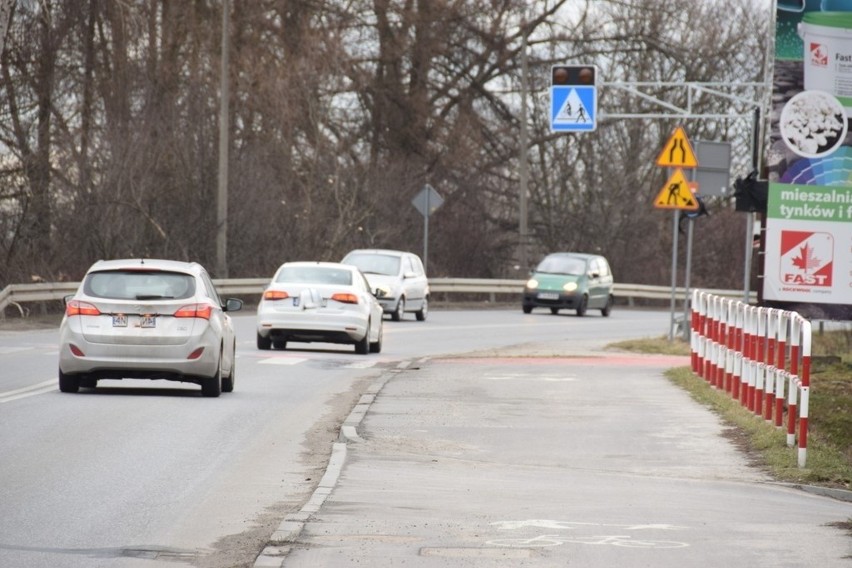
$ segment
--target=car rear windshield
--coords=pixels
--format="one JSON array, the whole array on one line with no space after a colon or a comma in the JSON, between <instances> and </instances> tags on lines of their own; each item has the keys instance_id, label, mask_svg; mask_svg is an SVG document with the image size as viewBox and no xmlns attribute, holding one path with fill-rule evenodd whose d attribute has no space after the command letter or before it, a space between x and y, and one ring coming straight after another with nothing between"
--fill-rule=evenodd
<instances>
[{"instance_id":1,"label":"car rear windshield","mask_svg":"<svg viewBox=\"0 0 852 568\"><path fill-rule=\"evenodd\" d=\"M86 278L84 284L84 291L88 296L110 299L152 300L157 299L186 299L195 295L195 280L193 276L179 272L157 271L117 270L90 273Z\"/></svg>"},{"instance_id":2,"label":"car rear windshield","mask_svg":"<svg viewBox=\"0 0 852 568\"><path fill-rule=\"evenodd\" d=\"M276 282L283 283L299 283L322 284L352 285L352 273L351 269L343 269L331 267L311 266L306 267L283 267L277 275Z\"/></svg>"},{"instance_id":3,"label":"car rear windshield","mask_svg":"<svg viewBox=\"0 0 852 568\"><path fill-rule=\"evenodd\" d=\"M578 275L582 275L586 270L586 263L584 259L572 257L561 256L559 257L547 257L536 267L536 272L540 272L557 274Z\"/></svg>"},{"instance_id":4,"label":"car rear windshield","mask_svg":"<svg viewBox=\"0 0 852 568\"><path fill-rule=\"evenodd\" d=\"M380 254L356 254L348 256L344 263L353 265L359 268L364 274L398 275L400 270L400 257Z\"/></svg>"}]
</instances>

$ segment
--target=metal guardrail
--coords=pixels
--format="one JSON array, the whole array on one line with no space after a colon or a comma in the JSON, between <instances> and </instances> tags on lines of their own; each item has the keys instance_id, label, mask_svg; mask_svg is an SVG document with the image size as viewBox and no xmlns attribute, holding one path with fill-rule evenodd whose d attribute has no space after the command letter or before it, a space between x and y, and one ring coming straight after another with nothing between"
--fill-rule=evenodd
<instances>
[{"instance_id":1,"label":"metal guardrail","mask_svg":"<svg viewBox=\"0 0 852 568\"><path fill-rule=\"evenodd\" d=\"M66 296L75 292L79 286L80 282L57 282L55 283L15 284L6 286L0 293L0 318L4 318L6 309L11 306L16 308L22 317L28 316L29 310L24 308L23 304L62 300ZM491 301L496 301L496 296L509 294L520 295L526 280L505 279L435 278L430 278L429 283L432 294L488 294ZM661 301L672 299L672 287L619 283L615 283L613 292L617 298L625 299L631 307L636 299ZM269 282L269 278L248 278L244 279L218 279L213 281L221 295L226 296L260 295ZM704 290L717 296L737 299L743 299L743 290ZM675 288L675 298L681 305L687 296L687 291L683 288ZM755 298L754 291L751 299Z\"/></svg>"}]
</instances>

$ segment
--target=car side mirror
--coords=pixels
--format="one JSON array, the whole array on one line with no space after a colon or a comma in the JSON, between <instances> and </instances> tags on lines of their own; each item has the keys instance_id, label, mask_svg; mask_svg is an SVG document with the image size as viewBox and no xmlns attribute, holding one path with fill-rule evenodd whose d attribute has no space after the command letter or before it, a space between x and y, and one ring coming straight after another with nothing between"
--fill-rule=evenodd
<instances>
[{"instance_id":1,"label":"car side mirror","mask_svg":"<svg viewBox=\"0 0 852 568\"><path fill-rule=\"evenodd\" d=\"M226 312L236 311L240 311L243 305L243 301L239 299L233 298L228 298L225 303L225 308L224 306Z\"/></svg>"},{"instance_id":2,"label":"car side mirror","mask_svg":"<svg viewBox=\"0 0 852 568\"><path fill-rule=\"evenodd\" d=\"M416 277L416 273L412 271L408 271L403 274L403 278L406 279L412 278Z\"/></svg>"}]
</instances>

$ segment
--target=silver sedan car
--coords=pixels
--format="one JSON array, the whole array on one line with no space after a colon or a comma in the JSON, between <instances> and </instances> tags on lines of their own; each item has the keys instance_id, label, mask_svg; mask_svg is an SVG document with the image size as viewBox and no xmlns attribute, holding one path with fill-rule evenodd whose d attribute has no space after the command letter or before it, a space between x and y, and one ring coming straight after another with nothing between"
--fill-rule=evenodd
<instances>
[{"instance_id":1,"label":"silver sedan car","mask_svg":"<svg viewBox=\"0 0 852 568\"><path fill-rule=\"evenodd\" d=\"M356 266L325 262L289 262L280 266L263 294L257 310L257 347L262 350L285 349L288 342L319 342L354 345L358 354L377 353L381 351L383 334L382 310L370 285Z\"/></svg>"},{"instance_id":2,"label":"silver sedan car","mask_svg":"<svg viewBox=\"0 0 852 568\"><path fill-rule=\"evenodd\" d=\"M75 294L65 299L66 309L60 328L59 363L59 387L62 392L77 392L80 387L96 387L99 379L146 378L188 382L200 385L203 396L214 397L233 390L235 378L235 334L229 312L242 309L242 301L238 299L221 300L206 270L197 263L150 259L97 261L88 271Z\"/></svg>"}]
</instances>

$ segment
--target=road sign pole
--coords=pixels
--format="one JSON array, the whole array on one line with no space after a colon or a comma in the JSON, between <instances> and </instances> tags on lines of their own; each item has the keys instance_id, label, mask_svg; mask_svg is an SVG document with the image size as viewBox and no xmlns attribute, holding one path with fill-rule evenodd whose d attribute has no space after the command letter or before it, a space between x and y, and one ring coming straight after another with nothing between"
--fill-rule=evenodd
<instances>
[{"instance_id":1,"label":"road sign pole","mask_svg":"<svg viewBox=\"0 0 852 568\"><path fill-rule=\"evenodd\" d=\"M428 190L425 195L425 208L427 213L424 216L424 233L423 242L424 252L423 256L424 272L428 275L428 235L430 211L430 193Z\"/></svg>"},{"instance_id":2,"label":"road sign pole","mask_svg":"<svg viewBox=\"0 0 852 568\"><path fill-rule=\"evenodd\" d=\"M673 239L672 262L671 300L670 307L670 327L668 337L671 342L674 338L675 314L676 298L677 264L678 240L679 234L678 230L679 210L673 210Z\"/></svg>"},{"instance_id":3,"label":"road sign pole","mask_svg":"<svg viewBox=\"0 0 852 568\"><path fill-rule=\"evenodd\" d=\"M693 241L694 219L690 217L688 221L686 256L685 279L684 285L685 295L683 305L683 331L684 339L688 341L689 339L690 326L688 324L690 321L689 313L690 307L689 303L691 296L690 292L691 278L691 268Z\"/></svg>"}]
</instances>

